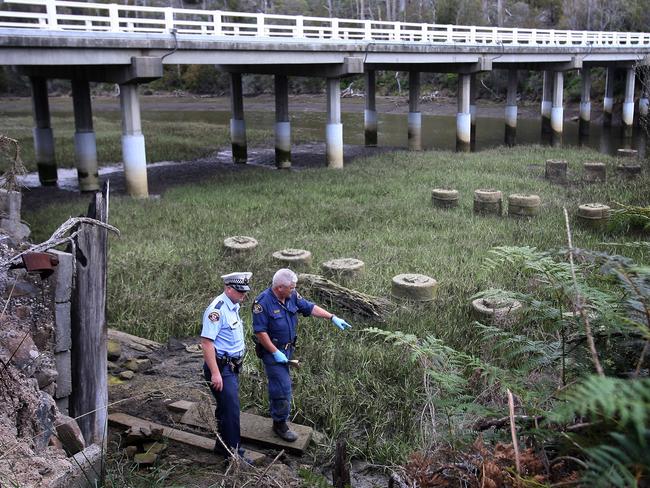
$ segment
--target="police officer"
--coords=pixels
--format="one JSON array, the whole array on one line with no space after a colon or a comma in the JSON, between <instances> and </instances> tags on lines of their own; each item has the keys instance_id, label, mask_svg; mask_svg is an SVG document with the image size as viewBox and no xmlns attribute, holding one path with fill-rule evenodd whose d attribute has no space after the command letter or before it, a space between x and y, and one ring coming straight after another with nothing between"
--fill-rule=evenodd
<instances>
[{"instance_id":1,"label":"police officer","mask_svg":"<svg viewBox=\"0 0 650 488\"><path fill-rule=\"evenodd\" d=\"M245 298L250 290L249 281L253 273L249 272L237 272L223 275L224 291L212 301L203 314L201 339L204 361L203 372L217 405L215 412L218 431L223 443L217 440L214 451L227 457L230 453L243 456L243 451L240 447L240 411L238 374L242 365L245 351L243 323L239 314L240 304Z\"/></svg>"},{"instance_id":2,"label":"police officer","mask_svg":"<svg viewBox=\"0 0 650 488\"><path fill-rule=\"evenodd\" d=\"M297 275L289 269L284 268L277 271L273 277L272 286L263 291L255 300L253 306L253 328L258 343L256 351L263 361L268 381L268 390L270 402L270 413L273 420L273 431L285 441L294 442L298 436L288 428L287 421L289 417L292 388L288 365L294 350L297 335L298 311L304 316L313 316L330 320L341 330L351 327L346 321L305 299L296 292Z\"/></svg>"}]
</instances>

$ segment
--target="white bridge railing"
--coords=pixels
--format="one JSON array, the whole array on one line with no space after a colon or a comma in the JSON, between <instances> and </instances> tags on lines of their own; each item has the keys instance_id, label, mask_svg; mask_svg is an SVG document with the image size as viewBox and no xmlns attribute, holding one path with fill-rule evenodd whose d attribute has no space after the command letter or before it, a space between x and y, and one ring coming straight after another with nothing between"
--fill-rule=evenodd
<instances>
[{"instance_id":1,"label":"white bridge railing","mask_svg":"<svg viewBox=\"0 0 650 488\"><path fill-rule=\"evenodd\" d=\"M547 46L650 47L650 33L603 32L507 28L428 24L262 14L190 9L162 8L61 0L5 0L0 9L0 28L24 28L71 31L135 33L174 33L190 35L309 40L309 41L370 42L482 45Z\"/></svg>"}]
</instances>

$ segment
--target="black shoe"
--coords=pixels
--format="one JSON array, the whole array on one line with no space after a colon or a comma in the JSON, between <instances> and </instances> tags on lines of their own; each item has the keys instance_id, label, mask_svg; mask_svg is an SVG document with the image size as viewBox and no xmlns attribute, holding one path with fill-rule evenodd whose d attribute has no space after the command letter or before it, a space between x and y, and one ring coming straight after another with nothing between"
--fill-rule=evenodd
<instances>
[{"instance_id":1,"label":"black shoe","mask_svg":"<svg viewBox=\"0 0 650 488\"><path fill-rule=\"evenodd\" d=\"M273 429L274 433L284 440L288 442L293 442L298 439L298 435L294 432L290 430L286 422L282 421L273 421Z\"/></svg>"}]
</instances>

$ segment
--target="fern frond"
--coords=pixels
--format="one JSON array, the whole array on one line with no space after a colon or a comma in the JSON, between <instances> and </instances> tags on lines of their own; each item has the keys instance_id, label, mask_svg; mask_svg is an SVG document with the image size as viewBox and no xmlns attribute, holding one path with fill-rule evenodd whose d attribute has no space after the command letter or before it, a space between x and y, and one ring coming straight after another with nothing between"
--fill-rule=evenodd
<instances>
[{"instance_id":1,"label":"fern frond","mask_svg":"<svg viewBox=\"0 0 650 488\"><path fill-rule=\"evenodd\" d=\"M638 480L650 474L650 451L647 446L650 441L650 430L646 430L639 436L630 436L617 432L609 434L614 443L603 444L595 447L584 449L589 458L588 464L583 479L587 486L606 487L638 487Z\"/></svg>"}]
</instances>

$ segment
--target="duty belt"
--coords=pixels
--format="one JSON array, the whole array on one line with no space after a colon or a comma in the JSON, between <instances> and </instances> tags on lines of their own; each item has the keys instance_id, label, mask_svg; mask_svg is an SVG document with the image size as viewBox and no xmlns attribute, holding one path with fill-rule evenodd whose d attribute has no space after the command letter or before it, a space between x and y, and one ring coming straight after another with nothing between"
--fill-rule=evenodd
<instances>
[{"instance_id":1,"label":"duty belt","mask_svg":"<svg viewBox=\"0 0 650 488\"><path fill-rule=\"evenodd\" d=\"M244 361L245 353L238 357L227 356L227 355L217 356L217 360L218 366L222 368L227 365L231 365L232 369L236 372L240 369Z\"/></svg>"},{"instance_id":2,"label":"duty belt","mask_svg":"<svg viewBox=\"0 0 650 488\"><path fill-rule=\"evenodd\" d=\"M295 348L297 341L297 335L292 341L284 344L278 343L280 342L276 339L272 339L273 344L279 349L282 350L287 350L290 348Z\"/></svg>"}]
</instances>

